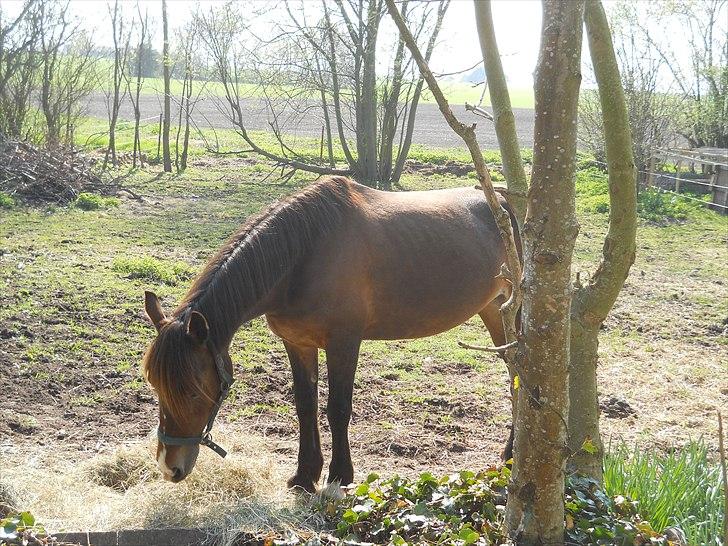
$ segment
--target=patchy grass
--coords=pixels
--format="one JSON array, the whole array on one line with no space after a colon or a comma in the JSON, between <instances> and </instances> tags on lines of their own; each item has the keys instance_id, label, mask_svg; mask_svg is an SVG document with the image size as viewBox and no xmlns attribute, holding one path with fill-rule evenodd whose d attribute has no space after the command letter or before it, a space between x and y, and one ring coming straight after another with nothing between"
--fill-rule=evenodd
<instances>
[{"instance_id":1,"label":"patchy grass","mask_svg":"<svg viewBox=\"0 0 728 546\"><path fill-rule=\"evenodd\" d=\"M12 209L15 205L15 201L13 197L4 192L0 192L0 209Z\"/></svg>"},{"instance_id":2,"label":"patchy grass","mask_svg":"<svg viewBox=\"0 0 728 546\"><path fill-rule=\"evenodd\" d=\"M173 262L171 263L148 256L141 257L121 257L114 260L112 265L112 269L130 279L137 279L174 285L181 281L188 280L193 277L193 270L186 264L182 262Z\"/></svg>"},{"instance_id":3,"label":"patchy grass","mask_svg":"<svg viewBox=\"0 0 728 546\"><path fill-rule=\"evenodd\" d=\"M76 208L89 211L89 210L110 209L108 208L118 207L120 202L118 198L112 197L106 197L91 193L80 193L73 203Z\"/></svg>"},{"instance_id":4,"label":"patchy grass","mask_svg":"<svg viewBox=\"0 0 728 546\"><path fill-rule=\"evenodd\" d=\"M704 205L697 201L698 197L691 194L680 196L652 187L641 189L638 194L637 201L638 216L644 221L654 224L665 224L673 222L682 222L702 216L710 218L712 213L706 209ZM592 213L609 213L609 193L607 175L602 171L594 167L588 167L577 172L576 179L576 190L579 197L578 206L582 211ZM708 195L698 199L702 201L708 200Z\"/></svg>"},{"instance_id":5,"label":"patchy grass","mask_svg":"<svg viewBox=\"0 0 728 546\"><path fill-rule=\"evenodd\" d=\"M209 480L203 465L243 472L237 485L218 482L215 487L235 489L237 496L225 497L192 480L175 486L161 482L135 458L109 459L91 481L88 467L80 478L78 463L97 453L113 453L120 444L138 445L156 425L156 402L137 369L144 350L155 334L143 315L143 289L152 287L169 310L182 298L192 275L248 216L311 182L310 176L300 173L284 184L265 178L272 166L244 157L209 158L199 154L184 175L162 174L157 166L123 173L125 186L144 197L142 201L122 199L116 208L86 211L73 208L7 210L0 214L0 390L4 393L0 437L3 478L23 468L19 489L38 517L53 529L196 524L213 514L223 518L233 506L262 529L279 521L293 521L301 507L282 490L296 460L297 427L291 392L290 368L282 345L260 317L242 326L231 347L237 380L219 418L227 433L231 455L224 461L210 461L206 452L191 479ZM668 449L702 433L712 456L715 449L714 409L728 403L724 384L728 293L728 219L702 210L681 222L662 226L644 221L639 225L637 258L624 289L600 336L600 396L617 396L635 410L625 419L603 418L604 437ZM394 467L407 478L428 470L441 474L465 468L481 469L495 463L509 430L508 374L496 356L461 349L456 342L488 343L481 320L473 319L450 332L419 340L364 342L356 382L351 437L357 480L371 472ZM584 276L597 267L608 216L583 207L587 194L577 195L581 228L573 268ZM411 173L402 178L403 190L473 185L472 179ZM10 427L10 417L20 414L34 417L34 427ZM329 457L330 442L326 418L321 419L324 456ZM322 406L327 396L326 369L322 364L320 378ZM269 498L256 504L243 499L244 492ZM126 486L119 477L126 471L133 477ZM153 461L153 454L145 449L138 454Z\"/></svg>"}]
</instances>

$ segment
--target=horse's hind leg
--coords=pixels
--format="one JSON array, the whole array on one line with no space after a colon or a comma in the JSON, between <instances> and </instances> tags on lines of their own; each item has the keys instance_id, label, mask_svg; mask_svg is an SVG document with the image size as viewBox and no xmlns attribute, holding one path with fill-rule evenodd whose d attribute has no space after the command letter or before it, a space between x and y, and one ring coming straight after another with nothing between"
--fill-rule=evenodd
<instances>
[{"instance_id":1,"label":"horse's hind leg","mask_svg":"<svg viewBox=\"0 0 728 546\"><path fill-rule=\"evenodd\" d=\"M500 307L505 301L505 296L499 296L485 307L479 314L490 334L494 345L498 347L505 345L506 341L505 333L500 312ZM512 458L513 454L513 445L514 435L513 426L511 426L509 438L501 454L502 459L506 461ZM513 378L511 375L510 380L510 387L512 400L514 395L513 388ZM509 368L509 374L513 373Z\"/></svg>"},{"instance_id":2,"label":"horse's hind leg","mask_svg":"<svg viewBox=\"0 0 728 546\"><path fill-rule=\"evenodd\" d=\"M348 435L348 428L352 411L352 402L354 378L361 339L342 339L331 343L326 347L329 393L327 413L332 435L332 458L327 479L328 483L338 482L342 485L347 485L353 482L353 467L351 459Z\"/></svg>"},{"instance_id":3,"label":"horse's hind leg","mask_svg":"<svg viewBox=\"0 0 728 546\"><path fill-rule=\"evenodd\" d=\"M318 424L318 349L314 347L297 346L284 341L292 368L295 403L299 425L299 442L298 465L296 474L288 480L288 487L299 487L310 492L315 492L315 485L319 480L323 465Z\"/></svg>"}]
</instances>

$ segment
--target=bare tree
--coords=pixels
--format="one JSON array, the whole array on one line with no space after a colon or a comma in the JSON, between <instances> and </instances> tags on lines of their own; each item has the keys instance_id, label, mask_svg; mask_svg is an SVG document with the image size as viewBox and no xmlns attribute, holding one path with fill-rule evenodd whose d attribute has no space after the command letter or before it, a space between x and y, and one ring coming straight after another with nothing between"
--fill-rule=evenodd
<instances>
[{"instance_id":1,"label":"bare tree","mask_svg":"<svg viewBox=\"0 0 728 546\"><path fill-rule=\"evenodd\" d=\"M115 133L120 107L125 97L128 86L122 88L124 82L127 78L126 72L129 58L131 35L131 29L125 29L125 22L120 10L119 1L115 0L113 7L108 7L112 30L112 35L114 47L114 61L111 76L111 88L107 94L107 106L109 122L109 137L107 149L105 154L103 167L106 168L109 158L113 166L117 167L116 144L116 137Z\"/></svg>"},{"instance_id":2,"label":"bare tree","mask_svg":"<svg viewBox=\"0 0 728 546\"><path fill-rule=\"evenodd\" d=\"M506 524L511 535L520 544L564 544L564 487L569 407L568 383L571 289L571 263L578 226L574 207L577 103L581 78L580 65L584 2L572 0L544 0L540 53L535 76L534 164L528 198L528 209L524 225L524 294L522 310L522 340L518 357L519 387L516 392L518 409L514 426L514 462L506 509Z\"/></svg>"},{"instance_id":3,"label":"bare tree","mask_svg":"<svg viewBox=\"0 0 728 546\"><path fill-rule=\"evenodd\" d=\"M574 208L574 177L576 148L576 122L580 75L581 28L584 2L548 0L544 4L541 51L536 77L536 147L532 182L528 200L528 210L523 230L525 247L523 330L513 364L517 367L520 387L516 389L518 409L515 425L514 467L509 491L506 520L510 534L518 544L563 544L564 530L564 477L567 442L569 337L570 279L571 258L578 229ZM416 55L419 67L429 84L448 123L468 144L487 199L494 197L480 151L475 142L472 129L458 123L450 111L421 55ZM411 51L415 53L417 47L392 0L386 0L388 9ZM521 270L510 235L503 239L509 252L508 265L512 272ZM497 220L501 216L497 202L490 207ZM520 284L516 281L513 288L516 293Z\"/></svg>"},{"instance_id":4,"label":"bare tree","mask_svg":"<svg viewBox=\"0 0 728 546\"><path fill-rule=\"evenodd\" d=\"M630 33L645 41L662 59L683 99L684 118L681 122L680 132L693 147L705 146L728 147L728 0L704 0L697 2L686 0L672 2L631 5L623 2L619 15ZM688 59L681 58L675 45L676 37L663 31L671 20L677 20L689 46L690 54Z\"/></svg>"},{"instance_id":5,"label":"bare tree","mask_svg":"<svg viewBox=\"0 0 728 546\"><path fill-rule=\"evenodd\" d=\"M18 15L10 19L6 19L0 4L0 134L21 138L31 105L30 99L40 63L37 52L39 41L38 8L36 1L27 1Z\"/></svg>"},{"instance_id":6,"label":"bare tree","mask_svg":"<svg viewBox=\"0 0 728 546\"><path fill-rule=\"evenodd\" d=\"M182 70L182 89L178 107L178 123L175 142L175 166L178 173L186 169L188 156L191 120L194 107L204 87L202 84L193 100L193 85L195 73L193 66L199 66L194 54L197 44L197 25L193 19L180 33L178 38L179 48L179 65Z\"/></svg>"},{"instance_id":7,"label":"bare tree","mask_svg":"<svg viewBox=\"0 0 728 546\"><path fill-rule=\"evenodd\" d=\"M93 46L88 36L80 30L78 22L71 21L68 17L68 2L40 2L39 19L41 65L40 84L40 107L46 123L46 143L52 147L60 143L63 136L70 138L72 126L80 115L83 99L95 88L97 77L95 61L91 54Z\"/></svg>"},{"instance_id":8,"label":"bare tree","mask_svg":"<svg viewBox=\"0 0 728 546\"><path fill-rule=\"evenodd\" d=\"M140 128L141 113L140 104L140 96L144 81L143 73L145 46L149 37L149 30L148 9L142 16L141 7L137 2L137 10L139 22L138 29L138 43L134 60L135 68L135 88L133 94L131 88L131 78L127 78L127 92L133 105L135 123L134 128L133 157L133 168L137 168L137 158L141 167L143 167L143 160L141 151ZM126 71L129 73L130 69Z\"/></svg>"},{"instance_id":9,"label":"bare tree","mask_svg":"<svg viewBox=\"0 0 728 546\"><path fill-rule=\"evenodd\" d=\"M163 69L164 91L164 109L162 133L162 140L163 162L165 172L172 172L172 167L170 149L171 98L170 87L170 74L171 60L169 50L167 6L166 0L162 0L163 43Z\"/></svg>"},{"instance_id":10,"label":"bare tree","mask_svg":"<svg viewBox=\"0 0 728 546\"><path fill-rule=\"evenodd\" d=\"M288 22L279 23L275 38L253 45L243 52L230 45L243 42L244 24L232 5L200 16L202 36L221 80L228 92L226 109L233 124L251 149L283 165L321 174L353 174L360 182L386 189L399 180L411 142L415 114L423 83L414 70L412 59L400 42L395 43L391 68L386 78L376 78L377 46L380 39L379 27L382 15L382 0L364 0L358 3L339 1L321 4L312 23L307 12L309 4L287 5ZM252 77L261 90L271 121L271 129L278 139L280 152L275 153L258 145L245 126L245 109L238 94L241 78ZM284 136L286 130L315 111L321 115L324 140L318 160L296 150ZM416 10L406 0L404 14L417 24L416 37L428 36L426 58L431 56L449 2L416 4ZM333 153L334 139L344 155L347 167L338 167Z\"/></svg>"},{"instance_id":11,"label":"bare tree","mask_svg":"<svg viewBox=\"0 0 728 546\"><path fill-rule=\"evenodd\" d=\"M666 146L674 140L685 111L685 99L674 93L675 83L672 89L664 87L665 60L657 53L649 42L635 35L632 20L639 15L635 4L620 4L613 12L613 41L621 76L621 85L624 89L633 141L633 154L638 171L646 170L654 150ZM603 164L606 160L606 145L602 129L603 115L599 94L596 90L587 89L582 91L579 108L579 140Z\"/></svg>"}]
</instances>

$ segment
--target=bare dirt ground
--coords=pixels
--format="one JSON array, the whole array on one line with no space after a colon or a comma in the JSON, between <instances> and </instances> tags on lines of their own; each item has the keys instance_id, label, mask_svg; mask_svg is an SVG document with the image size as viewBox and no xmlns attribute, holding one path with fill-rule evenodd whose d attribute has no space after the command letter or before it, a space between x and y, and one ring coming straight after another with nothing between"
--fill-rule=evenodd
<instances>
[{"instance_id":1,"label":"bare dirt ground","mask_svg":"<svg viewBox=\"0 0 728 546\"><path fill-rule=\"evenodd\" d=\"M422 102L418 107L413 139L413 143L428 147L443 148L463 148L462 140L450 129L436 105ZM279 115L279 120L285 124L284 129L285 133L296 136L320 138L323 122L322 117L312 110L305 116L291 116L290 110L283 110ZM212 127L229 129L233 128L223 112L224 104L217 98L202 98L197 104L193 119L200 128ZM465 122L477 124L476 133L482 149L499 149L493 123L466 111L464 105L452 105L453 111ZM261 99L243 99L243 108L247 115L246 119L247 129L269 131L271 118ZM532 109L515 108L514 113L519 141L522 147L529 148L533 146L533 125L534 113ZM144 122L153 124L162 109L159 98L153 95L142 95L141 100L141 118L155 118ZM108 114L104 95L98 92L91 95L87 102L86 111L87 115L105 119ZM133 112L130 101L126 99L120 112L120 120L133 120Z\"/></svg>"}]
</instances>

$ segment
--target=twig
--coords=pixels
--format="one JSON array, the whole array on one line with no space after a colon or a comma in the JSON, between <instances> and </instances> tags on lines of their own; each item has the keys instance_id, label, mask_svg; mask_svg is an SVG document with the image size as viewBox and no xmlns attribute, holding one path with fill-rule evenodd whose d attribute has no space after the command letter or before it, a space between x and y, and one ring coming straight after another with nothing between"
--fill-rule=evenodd
<instances>
[{"instance_id":1,"label":"twig","mask_svg":"<svg viewBox=\"0 0 728 546\"><path fill-rule=\"evenodd\" d=\"M515 347L519 344L517 340L502 346L493 347L473 345L460 341L457 342L460 347L479 351L490 352L501 352Z\"/></svg>"},{"instance_id":2,"label":"twig","mask_svg":"<svg viewBox=\"0 0 728 546\"><path fill-rule=\"evenodd\" d=\"M719 443L719 452L721 463L724 492L724 502L725 514L728 514L728 471L726 465L726 453L725 453L723 429L722 416L720 411L718 411L718 421ZM723 543L728 545L728 517L724 517L724 524L723 532L724 536Z\"/></svg>"},{"instance_id":3,"label":"twig","mask_svg":"<svg viewBox=\"0 0 728 546\"><path fill-rule=\"evenodd\" d=\"M487 111L481 107L476 105L472 105L466 102L465 107L466 111L470 111L477 115L485 118L491 121L494 121L494 117Z\"/></svg>"}]
</instances>

